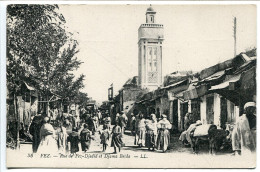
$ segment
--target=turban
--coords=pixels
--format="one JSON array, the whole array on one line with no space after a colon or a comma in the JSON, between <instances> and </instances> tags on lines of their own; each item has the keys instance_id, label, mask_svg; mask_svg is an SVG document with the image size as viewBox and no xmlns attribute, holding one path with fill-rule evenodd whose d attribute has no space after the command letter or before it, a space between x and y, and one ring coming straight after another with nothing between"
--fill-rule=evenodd
<instances>
[{"instance_id":1,"label":"turban","mask_svg":"<svg viewBox=\"0 0 260 172\"><path fill-rule=\"evenodd\" d=\"M46 123L49 121L49 117L45 117L44 119L44 123L45 121Z\"/></svg>"},{"instance_id":2,"label":"turban","mask_svg":"<svg viewBox=\"0 0 260 172\"><path fill-rule=\"evenodd\" d=\"M248 108L249 107L256 107L256 103L254 102L248 102L244 105L244 109Z\"/></svg>"}]
</instances>

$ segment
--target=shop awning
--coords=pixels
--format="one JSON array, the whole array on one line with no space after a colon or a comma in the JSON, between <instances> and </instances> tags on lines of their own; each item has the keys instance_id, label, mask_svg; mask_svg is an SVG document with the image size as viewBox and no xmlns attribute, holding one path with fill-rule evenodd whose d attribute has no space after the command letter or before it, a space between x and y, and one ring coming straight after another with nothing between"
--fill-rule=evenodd
<instances>
[{"instance_id":1,"label":"shop awning","mask_svg":"<svg viewBox=\"0 0 260 172\"><path fill-rule=\"evenodd\" d=\"M184 91L176 92L174 92L168 91L168 99L171 101L178 99L184 100L184 94L183 96Z\"/></svg>"},{"instance_id":2,"label":"shop awning","mask_svg":"<svg viewBox=\"0 0 260 172\"><path fill-rule=\"evenodd\" d=\"M222 77L226 74L226 72L232 69L233 68L226 68L228 69L222 70L217 72L202 80L199 82L208 82L220 79Z\"/></svg>"},{"instance_id":3,"label":"shop awning","mask_svg":"<svg viewBox=\"0 0 260 172\"><path fill-rule=\"evenodd\" d=\"M205 95L208 90L208 86L206 85L199 85L201 86L196 86L198 87L194 86L190 87L188 90L183 93L185 101L186 100L188 100L195 99L201 96Z\"/></svg>"},{"instance_id":4,"label":"shop awning","mask_svg":"<svg viewBox=\"0 0 260 172\"><path fill-rule=\"evenodd\" d=\"M209 90L215 90L224 89L228 89L232 90L235 88L231 88L233 83L235 83L240 80L241 75L240 74L238 75L233 76L222 83L211 87ZM229 87L230 85L230 89Z\"/></svg>"},{"instance_id":5,"label":"shop awning","mask_svg":"<svg viewBox=\"0 0 260 172\"><path fill-rule=\"evenodd\" d=\"M218 79L224 75L225 74L225 70L224 70L217 72L210 76L202 80L202 82L205 81L209 81L213 80Z\"/></svg>"},{"instance_id":6,"label":"shop awning","mask_svg":"<svg viewBox=\"0 0 260 172\"><path fill-rule=\"evenodd\" d=\"M166 89L178 86L188 81L188 79L186 79L181 81L180 81L176 83L169 85L165 87L162 87Z\"/></svg>"}]
</instances>

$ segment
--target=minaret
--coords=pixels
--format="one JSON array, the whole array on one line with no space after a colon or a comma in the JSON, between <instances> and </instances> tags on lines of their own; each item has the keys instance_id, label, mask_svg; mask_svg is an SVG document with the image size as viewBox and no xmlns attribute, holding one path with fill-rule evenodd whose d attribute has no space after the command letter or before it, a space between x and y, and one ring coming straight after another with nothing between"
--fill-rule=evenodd
<instances>
[{"instance_id":1,"label":"minaret","mask_svg":"<svg viewBox=\"0 0 260 172\"><path fill-rule=\"evenodd\" d=\"M162 24L156 24L156 11L150 6L146 11L146 23L141 25L139 28L138 33L138 48L139 46L138 55L138 68L139 84L143 89L147 88L151 91L156 89L161 86L162 86L162 44L164 39L164 35L163 33L164 29Z\"/></svg>"}]
</instances>

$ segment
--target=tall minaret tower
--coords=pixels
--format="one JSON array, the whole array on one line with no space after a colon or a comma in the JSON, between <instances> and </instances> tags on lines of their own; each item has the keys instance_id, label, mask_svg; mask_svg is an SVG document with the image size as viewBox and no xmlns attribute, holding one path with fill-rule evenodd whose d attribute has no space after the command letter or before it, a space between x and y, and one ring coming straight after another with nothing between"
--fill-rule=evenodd
<instances>
[{"instance_id":1,"label":"tall minaret tower","mask_svg":"<svg viewBox=\"0 0 260 172\"><path fill-rule=\"evenodd\" d=\"M138 55L138 67L139 85L143 88L147 88L151 91L156 89L161 86L162 86L162 43L164 39L163 29L163 25L161 24L156 24L156 12L151 6L147 9L146 14L146 23L141 25L139 28L138 33L138 48L139 46Z\"/></svg>"}]
</instances>

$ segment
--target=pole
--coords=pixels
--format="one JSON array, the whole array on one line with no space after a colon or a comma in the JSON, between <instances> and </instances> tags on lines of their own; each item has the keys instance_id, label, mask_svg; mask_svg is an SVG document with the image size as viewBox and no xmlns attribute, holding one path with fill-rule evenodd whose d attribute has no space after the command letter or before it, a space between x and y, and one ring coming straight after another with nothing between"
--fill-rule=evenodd
<instances>
[{"instance_id":1,"label":"pole","mask_svg":"<svg viewBox=\"0 0 260 172\"><path fill-rule=\"evenodd\" d=\"M16 149L20 149L19 135L20 125L19 126L20 120L20 116L17 109L16 95L14 92L14 106L15 112L17 115L17 124L16 129L17 127L17 134L16 132L17 138Z\"/></svg>"},{"instance_id":2,"label":"pole","mask_svg":"<svg viewBox=\"0 0 260 172\"><path fill-rule=\"evenodd\" d=\"M237 20L235 16L234 18L234 23L233 30L234 44L234 58L236 55L236 34L237 24Z\"/></svg>"},{"instance_id":3,"label":"pole","mask_svg":"<svg viewBox=\"0 0 260 172\"><path fill-rule=\"evenodd\" d=\"M30 92L30 96L29 94L30 98L30 104L29 109L30 107L29 112L29 121L28 128L26 132L29 132L29 128L31 121L31 112L32 114L31 107L31 101L32 103L31 96L31 89Z\"/></svg>"}]
</instances>

